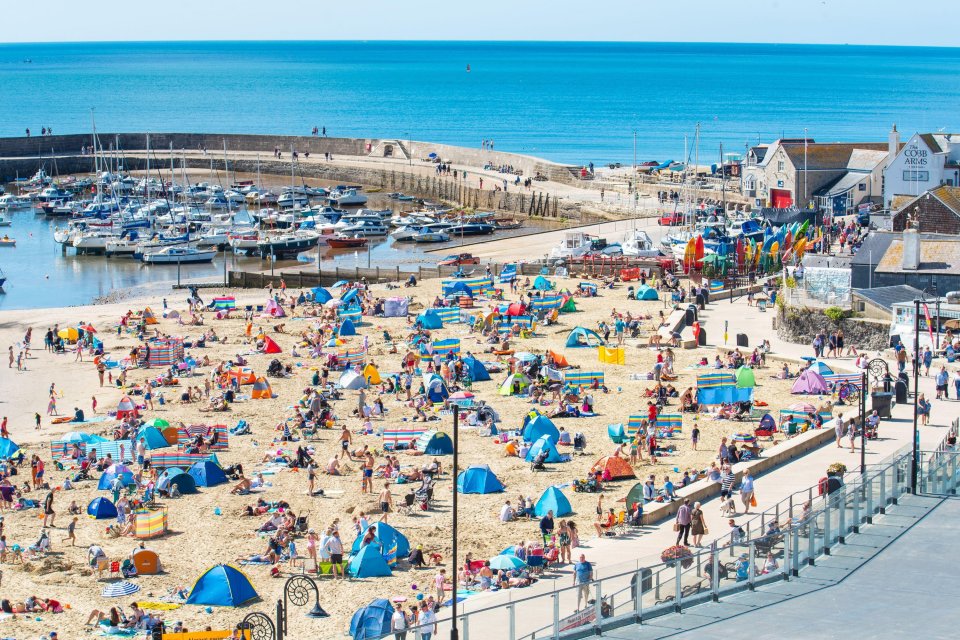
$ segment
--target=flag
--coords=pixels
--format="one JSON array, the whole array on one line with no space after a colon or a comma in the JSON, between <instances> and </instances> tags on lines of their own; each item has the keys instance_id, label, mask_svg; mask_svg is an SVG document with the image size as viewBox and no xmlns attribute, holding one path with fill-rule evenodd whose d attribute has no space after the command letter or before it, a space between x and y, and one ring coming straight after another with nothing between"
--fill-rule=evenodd
<instances>
[{"instance_id":1,"label":"flag","mask_svg":"<svg viewBox=\"0 0 960 640\"><path fill-rule=\"evenodd\" d=\"M925 302L923 305L925 318L929 335L931 347L932 348L934 344L934 341L932 325L932 321L928 305Z\"/></svg>"}]
</instances>

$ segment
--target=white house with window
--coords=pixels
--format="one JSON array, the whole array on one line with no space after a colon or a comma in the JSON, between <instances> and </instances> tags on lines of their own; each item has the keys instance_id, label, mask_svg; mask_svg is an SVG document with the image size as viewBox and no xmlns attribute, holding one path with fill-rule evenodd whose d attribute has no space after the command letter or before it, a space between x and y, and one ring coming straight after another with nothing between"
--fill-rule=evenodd
<instances>
[{"instance_id":1,"label":"white house with window","mask_svg":"<svg viewBox=\"0 0 960 640\"><path fill-rule=\"evenodd\" d=\"M942 185L960 186L960 134L937 133L917 134L912 136L889 162L884 172L884 206L889 208L897 196L917 196ZM891 139L897 135L895 127L891 134Z\"/></svg>"}]
</instances>

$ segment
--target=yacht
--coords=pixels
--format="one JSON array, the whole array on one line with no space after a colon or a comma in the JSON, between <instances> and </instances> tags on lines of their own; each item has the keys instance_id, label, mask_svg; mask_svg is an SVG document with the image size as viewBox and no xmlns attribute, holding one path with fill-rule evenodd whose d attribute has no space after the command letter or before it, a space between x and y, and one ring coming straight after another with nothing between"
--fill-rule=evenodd
<instances>
[{"instance_id":1,"label":"yacht","mask_svg":"<svg viewBox=\"0 0 960 640\"><path fill-rule=\"evenodd\" d=\"M369 198L359 193L356 189L350 188L348 189L338 190L331 192L327 198L329 203L333 206L337 207L348 206L364 206L367 202Z\"/></svg>"},{"instance_id":2,"label":"yacht","mask_svg":"<svg viewBox=\"0 0 960 640\"><path fill-rule=\"evenodd\" d=\"M259 234L256 229L238 229L228 234L228 243L235 254L242 254L246 255L257 251L260 238Z\"/></svg>"},{"instance_id":3,"label":"yacht","mask_svg":"<svg viewBox=\"0 0 960 640\"><path fill-rule=\"evenodd\" d=\"M276 259L281 259L285 257L294 257L299 253L316 246L319 241L319 234L313 231L295 231L263 238L257 242L257 250L261 258L266 258L272 256Z\"/></svg>"},{"instance_id":4,"label":"yacht","mask_svg":"<svg viewBox=\"0 0 960 640\"><path fill-rule=\"evenodd\" d=\"M227 229L221 228L215 228L209 225L203 225L200 229L197 244L198 247L213 247L218 249L227 245L229 241Z\"/></svg>"},{"instance_id":5,"label":"yacht","mask_svg":"<svg viewBox=\"0 0 960 640\"><path fill-rule=\"evenodd\" d=\"M151 264L176 264L199 263L210 263L216 255L216 250L201 250L188 246L184 247L172 246L163 248L157 251L143 254L142 259L144 263Z\"/></svg>"},{"instance_id":6,"label":"yacht","mask_svg":"<svg viewBox=\"0 0 960 640\"><path fill-rule=\"evenodd\" d=\"M359 234L365 237L378 236L386 236L389 228L377 219L367 217L355 221L354 223L342 228L341 233L345 235L354 235Z\"/></svg>"},{"instance_id":7,"label":"yacht","mask_svg":"<svg viewBox=\"0 0 960 640\"><path fill-rule=\"evenodd\" d=\"M592 248L592 241L596 238L579 230L565 233L563 240L555 247L550 252L549 257L553 259L571 258L582 256L589 252Z\"/></svg>"},{"instance_id":8,"label":"yacht","mask_svg":"<svg viewBox=\"0 0 960 640\"><path fill-rule=\"evenodd\" d=\"M72 199L73 193L66 190L62 190L56 186L50 186L41 190L36 199L40 202L44 203L59 200L67 200Z\"/></svg>"},{"instance_id":9,"label":"yacht","mask_svg":"<svg viewBox=\"0 0 960 640\"><path fill-rule=\"evenodd\" d=\"M89 253L97 254L105 252L107 242L118 238L117 234L111 230L93 230L80 233L74 236L71 244L76 249L78 254Z\"/></svg>"},{"instance_id":10,"label":"yacht","mask_svg":"<svg viewBox=\"0 0 960 640\"><path fill-rule=\"evenodd\" d=\"M305 195L296 193L289 191L282 193L277 200L277 205L282 208L292 208L307 207L309 204L309 197Z\"/></svg>"},{"instance_id":11,"label":"yacht","mask_svg":"<svg viewBox=\"0 0 960 640\"><path fill-rule=\"evenodd\" d=\"M629 257L656 257L660 255L660 251L655 247L653 242L649 235L643 230L634 230L624 234L623 239L620 245L623 255Z\"/></svg>"},{"instance_id":12,"label":"yacht","mask_svg":"<svg viewBox=\"0 0 960 640\"><path fill-rule=\"evenodd\" d=\"M32 207L32 202L28 196L19 196L12 194L5 194L0 197L0 209L7 210L7 211L28 209Z\"/></svg>"}]
</instances>

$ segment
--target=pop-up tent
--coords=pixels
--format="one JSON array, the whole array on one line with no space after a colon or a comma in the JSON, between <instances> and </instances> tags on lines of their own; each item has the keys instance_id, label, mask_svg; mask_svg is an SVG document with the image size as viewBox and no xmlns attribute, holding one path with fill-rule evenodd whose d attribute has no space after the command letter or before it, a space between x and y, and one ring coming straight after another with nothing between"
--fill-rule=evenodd
<instances>
[{"instance_id":1,"label":"pop-up tent","mask_svg":"<svg viewBox=\"0 0 960 640\"><path fill-rule=\"evenodd\" d=\"M597 347L605 344L601 336L594 331L581 327L576 327L570 333L566 342L566 347L570 348L589 347Z\"/></svg>"},{"instance_id":2,"label":"pop-up tent","mask_svg":"<svg viewBox=\"0 0 960 640\"><path fill-rule=\"evenodd\" d=\"M431 430L424 433L415 443L414 448L418 451L422 452L427 455L449 455L453 454L453 442L450 436L445 433L434 430Z\"/></svg>"},{"instance_id":3,"label":"pop-up tent","mask_svg":"<svg viewBox=\"0 0 960 640\"><path fill-rule=\"evenodd\" d=\"M19 446L11 440L4 438L0 438L0 459L10 459L20 450Z\"/></svg>"},{"instance_id":4,"label":"pop-up tent","mask_svg":"<svg viewBox=\"0 0 960 640\"><path fill-rule=\"evenodd\" d=\"M259 377L254 384L251 390L251 399L271 399L273 395L272 389L270 383L263 377Z\"/></svg>"},{"instance_id":5,"label":"pop-up tent","mask_svg":"<svg viewBox=\"0 0 960 640\"><path fill-rule=\"evenodd\" d=\"M229 482L227 476L221 467L209 460L202 460L193 464L187 472L194 480L197 486L204 487L210 487Z\"/></svg>"},{"instance_id":6,"label":"pop-up tent","mask_svg":"<svg viewBox=\"0 0 960 640\"><path fill-rule=\"evenodd\" d=\"M656 289L646 285L641 285L636 289L635 297L637 300L648 301L654 301L659 300L659 295Z\"/></svg>"},{"instance_id":7,"label":"pop-up tent","mask_svg":"<svg viewBox=\"0 0 960 640\"><path fill-rule=\"evenodd\" d=\"M523 428L522 437L525 442L534 442L544 436L551 437L554 443L559 442L559 430L551 420L546 416L539 413L532 417L528 415Z\"/></svg>"},{"instance_id":8,"label":"pop-up tent","mask_svg":"<svg viewBox=\"0 0 960 640\"><path fill-rule=\"evenodd\" d=\"M577 310L575 300L572 296L568 296L561 307L560 306L560 311L565 313L576 312Z\"/></svg>"},{"instance_id":9,"label":"pop-up tent","mask_svg":"<svg viewBox=\"0 0 960 640\"><path fill-rule=\"evenodd\" d=\"M376 367L371 362L363 368L363 376L366 380L368 384L373 385L381 384L382 381L379 373Z\"/></svg>"},{"instance_id":10,"label":"pop-up tent","mask_svg":"<svg viewBox=\"0 0 960 640\"><path fill-rule=\"evenodd\" d=\"M736 382L738 388L752 388L756 386L754 370L747 366L742 366L736 370Z\"/></svg>"},{"instance_id":11,"label":"pop-up tent","mask_svg":"<svg viewBox=\"0 0 960 640\"><path fill-rule=\"evenodd\" d=\"M540 291L547 291L552 290L554 285L545 277L541 275L536 278L533 284L533 289Z\"/></svg>"},{"instance_id":12,"label":"pop-up tent","mask_svg":"<svg viewBox=\"0 0 960 640\"><path fill-rule=\"evenodd\" d=\"M525 392L531 383L530 379L522 373L518 372L514 372L509 374L499 386L498 393L503 396L509 396Z\"/></svg>"},{"instance_id":13,"label":"pop-up tent","mask_svg":"<svg viewBox=\"0 0 960 640\"><path fill-rule=\"evenodd\" d=\"M332 299L332 295L324 288L320 287L316 287L311 290L312 292L314 302L318 304L323 304L327 302Z\"/></svg>"},{"instance_id":14,"label":"pop-up tent","mask_svg":"<svg viewBox=\"0 0 960 640\"><path fill-rule=\"evenodd\" d=\"M416 322L420 323L423 328L429 330L435 330L443 327L443 322L437 313L431 309L428 310L418 315L416 319Z\"/></svg>"},{"instance_id":15,"label":"pop-up tent","mask_svg":"<svg viewBox=\"0 0 960 640\"><path fill-rule=\"evenodd\" d=\"M813 368L808 368L801 373L793 385L791 393L796 394L823 394L828 393L828 386L822 375L813 370Z\"/></svg>"},{"instance_id":16,"label":"pop-up tent","mask_svg":"<svg viewBox=\"0 0 960 640\"><path fill-rule=\"evenodd\" d=\"M466 494L485 494L502 492L505 487L499 480L487 465L474 465L459 474L457 481L457 489L459 493Z\"/></svg>"},{"instance_id":17,"label":"pop-up tent","mask_svg":"<svg viewBox=\"0 0 960 640\"><path fill-rule=\"evenodd\" d=\"M349 574L357 578L382 577L392 576L392 571L381 553L379 545L369 544L360 549L358 553L351 558L348 567Z\"/></svg>"},{"instance_id":18,"label":"pop-up tent","mask_svg":"<svg viewBox=\"0 0 960 640\"><path fill-rule=\"evenodd\" d=\"M262 353L269 354L275 354L280 353L283 351L278 344L269 336L265 336L263 345L262 349Z\"/></svg>"},{"instance_id":19,"label":"pop-up tent","mask_svg":"<svg viewBox=\"0 0 960 640\"><path fill-rule=\"evenodd\" d=\"M625 504L628 511L632 510L633 505L638 503L643 506L644 502L643 489L644 483L642 482L638 482L629 490L625 499Z\"/></svg>"},{"instance_id":20,"label":"pop-up tent","mask_svg":"<svg viewBox=\"0 0 960 640\"><path fill-rule=\"evenodd\" d=\"M254 384L257 377L252 368L235 366L228 370L227 377L231 380L236 379L239 385Z\"/></svg>"},{"instance_id":21,"label":"pop-up tent","mask_svg":"<svg viewBox=\"0 0 960 640\"><path fill-rule=\"evenodd\" d=\"M616 456L608 456L599 459L592 468L593 472L599 471L604 473L608 471L613 480L620 479L636 478L636 476L628 461L623 458Z\"/></svg>"},{"instance_id":22,"label":"pop-up tent","mask_svg":"<svg viewBox=\"0 0 960 640\"><path fill-rule=\"evenodd\" d=\"M139 412L136 405L130 397L125 394L118 403L116 415L117 420L124 420L130 418L135 418L139 417Z\"/></svg>"},{"instance_id":23,"label":"pop-up tent","mask_svg":"<svg viewBox=\"0 0 960 640\"><path fill-rule=\"evenodd\" d=\"M125 472L118 475L104 472L100 477L98 483L98 490L111 490L113 482L118 476L123 487L135 485L136 483L132 472Z\"/></svg>"},{"instance_id":24,"label":"pop-up tent","mask_svg":"<svg viewBox=\"0 0 960 640\"><path fill-rule=\"evenodd\" d=\"M344 319L340 326L338 330L338 336L343 337L353 336L358 335L354 323L349 319Z\"/></svg>"},{"instance_id":25,"label":"pop-up tent","mask_svg":"<svg viewBox=\"0 0 960 640\"><path fill-rule=\"evenodd\" d=\"M234 607L242 605L259 597L250 581L242 571L230 565L219 564L212 567L202 574L193 587L185 604L193 605L224 606Z\"/></svg>"},{"instance_id":26,"label":"pop-up tent","mask_svg":"<svg viewBox=\"0 0 960 640\"><path fill-rule=\"evenodd\" d=\"M346 370L341 376L338 382L338 386L343 389L356 390L362 389L368 386L365 378L361 375L352 370Z\"/></svg>"},{"instance_id":27,"label":"pop-up tent","mask_svg":"<svg viewBox=\"0 0 960 640\"><path fill-rule=\"evenodd\" d=\"M99 497L92 500L87 507L87 515L95 519L109 519L117 517L118 512L114 504L108 499L104 497Z\"/></svg>"},{"instance_id":28,"label":"pop-up tent","mask_svg":"<svg viewBox=\"0 0 960 640\"><path fill-rule=\"evenodd\" d=\"M547 515L547 512L552 510L554 517L564 517L573 513L570 502L559 488L550 485L543 493L538 500L535 506L535 514L541 517Z\"/></svg>"},{"instance_id":29,"label":"pop-up tent","mask_svg":"<svg viewBox=\"0 0 960 640\"><path fill-rule=\"evenodd\" d=\"M428 400L432 403L443 403L449 396L449 392L445 383L442 378L438 375L432 373L424 375L424 385Z\"/></svg>"},{"instance_id":30,"label":"pop-up tent","mask_svg":"<svg viewBox=\"0 0 960 640\"><path fill-rule=\"evenodd\" d=\"M518 302L510 304L507 308L505 315L509 317L513 317L522 316L526 314L526 306Z\"/></svg>"},{"instance_id":31,"label":"pop-up tent","mask_svg":"<svg viewBox=\"0 0 960 640\"><path fill-rule=\"evenodd\" d=\"M157 427L149 426L140 429L134 439L137 444L143 439L147 450L153 450L170 446L163 434Z\"/></svg>"},{"instance_id":32,"label":"pop-up tent","mask_svg":"<svg viewBox=\"0 0 960 640\"><path fill-rule=\"evenodd\" d=\"M264 308L263 315L275 318L281 318L286 316L286 314L282 307L277 303L275 299L271 298Z\"/></svg>"},{"instance_id":33,"label":"pop-up tent","mask_svg":"<svg viewBox=\"0 0 960 640\"><path fill-rule=\"evenodd\" d=\"M553 463L565 462L569 461L569 457L562 455L558 452L555 443L557 441L548 435L543 435L532 444L525 458L527 462L533 462L537 456L544 452L548 453L547 454L546 462Z\"/></svg>"},{"instance_id":34,"label":"pop-up tent","mask_svg":"<svg viewBox=\"0 0 960 640\"><path fill-rule=\"evenodd\" d=\"M340 299L345 306L356 299L359 293L359 288L352 288L341 295Z\"/></svg>"},{"instance_id":35,"label":"pop-up tent","mask_svg":"<svg viewBox=\"0 0 960 640\"><path fill-rule=\"evenodd\" d=\"M180 494L192 494L197 492L196 487L196 482L193 477L186 472L179 468L173 467L161 474L157 482L157 487L158 491L164 491L176 486Z\"/></svg>"},{"instance_id":36,"label":"pop-up tent","mask_svg":"<svg viewBox=\"0 0 960 640\"><path fill-rule=\"evenodd\" d=\"M145 324L149 325L158 324L158 322L155 315L152 311L150 307L146 307L142 313L142 318Z\"/></svg>"},{"instance_id":37,"label":"pop-up tent","mask_svg":"<svg viewBox=\"0 0 960 640\"><path fill-rule=\"evenodd\" d=\"M812 362L808 368L814 371L820 375L825 376L833 374L835 372L827 364L821 361L817 360L817 361Z\"/></svg>"},{"instance_id":38,"label":"pop-up tent","mask_svg":"<svg viewBox=\"0 0 960 640\"><path fill-rule=\"evenodd\" d=\"M392 629L392 619L394 608L390 601L385 599L377 599L356 611L351 618L350 629L350 634L353 640L373 640L390 636Z\"/></svg>"},{"instance_id":39,"label":"pop-up tent","mask_svg":"<svg viewBox=\"0 0 960 640\"><path fill-rule=\"evenodd\" d=\"M375 546L379 546L385 558L391 556L407 556L410 552L410 544L406 536L390 525L383 522L377 522L371 525L375 527ZM355 538L351 548L351 554L357 554L361 549L362 540L366 531L366 529Z\"/></svg>"},{"instance_id":40,"label":"pop-up tent","mask_svg":"<svg viewBox=\"0 0 960 640\"><path fill-rule=\"evenodd\" d=\"M467 373L473 382L489 381L491 379L487 370L481 361L471 356L463 358L463 363Z\"/></svg>"}]
</instances>

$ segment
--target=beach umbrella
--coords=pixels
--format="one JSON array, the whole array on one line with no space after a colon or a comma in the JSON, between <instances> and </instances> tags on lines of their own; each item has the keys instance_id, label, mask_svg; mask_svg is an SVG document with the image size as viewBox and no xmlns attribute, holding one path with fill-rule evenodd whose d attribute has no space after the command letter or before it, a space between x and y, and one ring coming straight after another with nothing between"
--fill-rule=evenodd
<instances>
[{"instance_id":1,"label":"beach umbrella","mask_svg":"<svg viewBox=\"0 0 960 640\"><path fill-rule=\"evenodd\" d=\"M960 319L952 319L943 323L945 328L953 331L960 330Z\"/></svg>"},{"instance_id":2,"label":"beach umbrella","mask_svg":"<svg viewBox=\"0 0 960 640\"><path fill-rule=\"evenodd\" d=\"M154 427L161 430L165 428L170 426L170 424L167 420L159 418L154 418L144 423L146 427Z\"/></svg>"},{"instance_id":3,"label":"beach umbrella","mask_svg":"<svg viewBox=\"0 0 960 640\"><path fill-rule=\"evenodd\" d=\"M494 570L510 570L519 569L525 567L526 563L522 560L514 555L499 555L490 559L490 568Z\"/></svg>"},{"instance_id":4,"label":"beach umbrella","mask_svg":"<svg viewBox=\"0 0 960 640\"><path fill-rule=\"evenodd\" d=\"M122 464L114 464L107 468L106 473L116 475L128 474L133 475L133 471L127 466Z\"/></svg>"},{"instance_id":5,"label":"beach umbrella","mask_svg":"<svg viewBox=\"0 0 960 640\"><path fill-rule=\"evenodd\" d=\"M323 304L324 307L331 308L335 308L343 305L344 301L340 299L336 298L330 300Z\"/></svg>"},{"instance_id":6,"label":"beach umbrella","mask_svg":"<svg viewBox=\"0 0 960 640\"><path fill-rule=\"evenodd\" d=\"M514 355L514 359L520 362L530 362L535 360L537 356L531 353L527 352L519 352Z\"/></svg>"},{"instance_id":7,"label":"beach umbrella","mask_svg":"<svg viewBox=\"0 0 960 640\"><path fill-rule=\"evenodd\" d=\"M91 325L87 324L88 325L83 325L79 328L88 333L97 333L96 329Z\"/></svg>"},{"instance_id":8,"label":"beach umbrella","mask_svg":"<svg viewBox=\"0 0 960 640\"><path fill-rule=\"evenodd\" d=\"M68 327L63 329L59 330L57 335L61 338L65 340L71 341L75 341L78 339L79 333L77 329L72 327Z\"/></svg>"},{"instance_id":9,"label":"beach umbrella","mask_svg":"<svg viewBox=\"0 0 960 640\"><path fill-rule=\"evenodd\" d=\"M349 283L349 282L345 280L341 280L336 282L332 285L332 288L336 288L350 284Z\"/></svg>"},{"instance_id":10,"label":"beach umbrella","mask_svg":"<svg viewBox=\"0 0 960 640\"><path fill-rule=\"evenodd\" d=\"M449 400L465 400L474 398L476 396L472 393L467 391L459 391L449 396Z\"/></svg>"},{"instance_id":11,"label":"beach umbrella","mask_svg":"<svg viewBox=\"0 0 960 640\"><path fill-rule=\"evenodd\" d=\"M64 434L60 439L61 441L69 443L91 443L106 442L111 440L98 435L82 432L74 431Z\"/></svg>"},{"instance_id":12,"label":"beach umbrella","mask_svg":"<svg viewBox=\"0 0 960 640\"><path fill-rule=\"evenodd\" d=\"M117 597L125 597L137 592L140 590L140 586L128 581L122 581L114 583L108 584L104 586L101 592L101 596L110 598Z\"/></svg>"}]
</instances>

